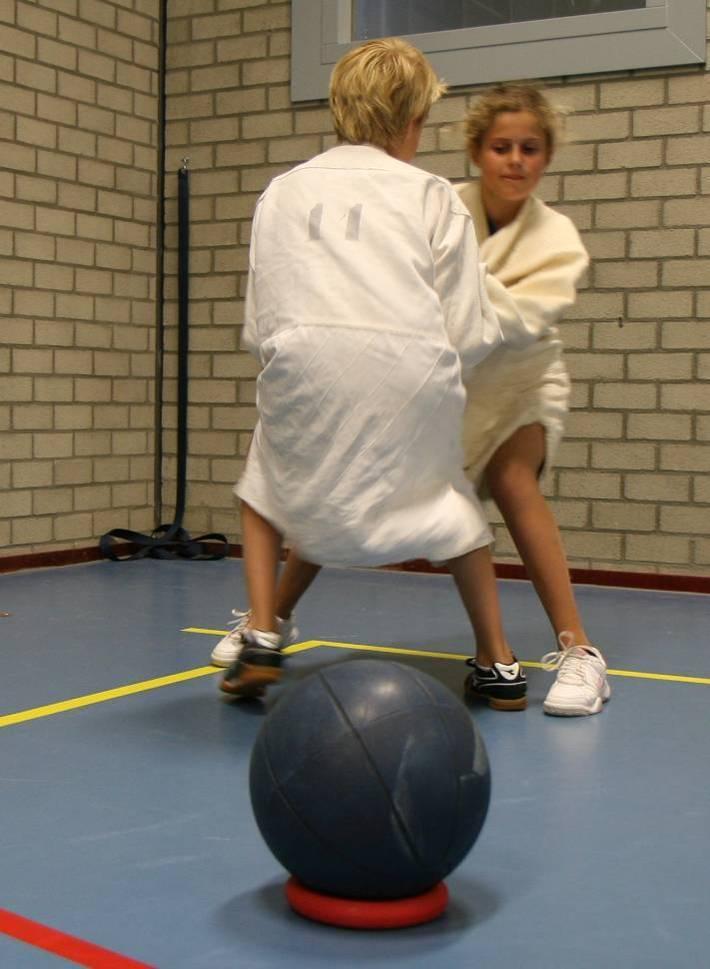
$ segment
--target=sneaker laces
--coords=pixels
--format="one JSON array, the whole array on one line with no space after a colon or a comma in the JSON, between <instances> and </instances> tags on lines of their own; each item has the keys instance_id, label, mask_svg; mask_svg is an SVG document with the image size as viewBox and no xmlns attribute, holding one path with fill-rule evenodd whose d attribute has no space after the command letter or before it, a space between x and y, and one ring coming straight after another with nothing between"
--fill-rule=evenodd
<instances>
[{"instance_id":1,"label":"sneaker laces","mask_svg":"<svg viewBox=\"0 0 710 969\"><path fill-rule=\"evenodd\" d=\"M575 645L547 653L542 657L541 662L545 670L558 670L558 682L562 682L577 685L586 685L585 670L589 668L585 665L591 656L583 646Z\"/></svg>"},{"instance_id":2,"label":"sneaker laces","mask_svg":"<svg viewBox=\"0 0 710 969\"><path fill-rule=\"evenodd\" d=\"M241 611L237 609L232 609L232 614L235 618L227 622L227 626L232 626L234 627L228 634L229 639L237 641L240 638L242 633L248 625L251 615L250 611Z\"/></svg>"}]
</instances>

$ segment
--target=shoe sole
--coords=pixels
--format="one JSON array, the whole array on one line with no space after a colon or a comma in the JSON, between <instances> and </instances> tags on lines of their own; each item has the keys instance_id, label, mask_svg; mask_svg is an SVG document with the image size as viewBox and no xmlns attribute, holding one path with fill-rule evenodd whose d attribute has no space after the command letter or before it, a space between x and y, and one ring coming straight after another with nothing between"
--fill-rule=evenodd
<instances>
[{"instance_id":1,"label":"shoe sole","mask_svg":"<svg viewBox=\"0 0 710 969\"><path fill-rule=\"evenodd\" d=\"M601 712L605 703L610 699L611 693L611 689L607 683L604 691L601 696L597 697L591 708L579 706L576 707L572 706L569 707L549 705L543 701L543 712L552 716L563 716L574 717L595 715Z\"/></svg>"},{"instance_id":2,"label":"shoe sole","mask_svg":"<svg viewBox=\"0 0 710 969\"><path fill-rule=\"evenodd\" d=\"M488 694L469 688L466 691L466 695L487 702L490 708L501 711L515 711L527 709L527 696L512 699L508 699L493 697Z\"/></svg>"},{"instance_id":3,"label":"shoe sole","mask_svg":"<svg viewBox=\"0 0 710 969\"><path fill-rule=\"evenodd\" d=\"M277 667L251 666L245 665L241 672L238 680L234 681L223 679L220 685L220 690L232 696L247 698L263 696L266 688L278 682L282 671Z\"/></svg>"},{"instance_id":4,"label":"shoe sole","mask_svg":"<svg viewBox=\"0 0 710 969\"><path fill-rule=\"evenodd\" d=\"M217 656L213 653L210 657L210 661L211 665L221 668L228 668L237 660L239 653L234 653L230 658L222 658L221 656Z\"/></svg>"}]
</instances>

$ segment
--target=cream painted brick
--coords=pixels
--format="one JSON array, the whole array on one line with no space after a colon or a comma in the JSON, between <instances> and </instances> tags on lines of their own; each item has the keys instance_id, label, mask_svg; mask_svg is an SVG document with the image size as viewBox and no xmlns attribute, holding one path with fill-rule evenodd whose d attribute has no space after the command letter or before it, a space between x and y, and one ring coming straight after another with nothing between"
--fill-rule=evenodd
<instances>
[{"instance_id":1,"label":"cream painted brick","mask_svg":"<svg viewBox=\"0 0 710 969\"><path fill-rule=\"evenodd\" d=\"M626 559L655 563L685 563L689 561L690 551L690 540L685 538L669 536L629 535L626 540Z\"/></svg>"},{"instance_id":2,"label":"cream painted brick","mask_svg":"<svg viewBox=\"0 0 710 969\"><path fill-rule=\"evenodd\" d=\"M627 474L624 479L624 497L637 501L654 502L668 501L687 502L690 497L690 476L683 474Z\"/></svg>"},{"instance_id":3,"label":"cream painted brick","mask_svg":"<svg viewBox=\"0 0 710 969\"><path fill-rule=\"evenodd\" d=\"M663 203L663 224L670 226L678 225L705 226L710 219L710 198L702 198L670 200Z\"/></svg>"},{"instance_id":4,"label":"cream painted brick","mask_svg":"<svg viewBox=\"0 0 710 969\"><path fill-rule=\"evenodd\" d=\"M599 379L603 380L620 379L623 375L623 361L618 355L595 353L575 353L567 352L565 357L573 380L580 380Z\"/></svg>"},{"instance_id":5,"label":"cream painted brick","mask_svg":"<svg viewBox=\"0 0 710 969\"><path fill-rule=\"evenodd\" d=\"M31 32L20 30L8 25L4 25L0 31L0 49L10 52L17 56L28 58L33 61L36 56L36 39Z\"/></svg>"},{"instance_id":6,"label":"cream painted brick","mask_svg":"<svg viewBox=\"0 0 710 969\"><path fill-rule=\"evenodd\" d=\"M703 102L710 100L710 77L704 73L694 73L688 76L668 77L668 103L692 102L696 101Z\"/></svg>"},{"instance_id":7,"label":"cream painted brick","mask_svg":"<svg viewBox=\"0 0 710 969\"><path fill-rule=\"evenodd\" d=\"M694 561L700 565L706 565L710 563L710 540L704 539L698 539L695 543L695 556Z\"/></svg>"},{"instance_id":8,"label":"cream painted brick","mask_svg":"<svg viewBox=\"0 0 710 969\"><path fill-rule=\"evenodd\" d=\"M697 377L701 380L710 380L710 354L697 354Z\"/></svg>"},{"instance_id":9,"label":"cream painted brick","mask_svg":"<svg viewBox=\"0 0 710 969\"><path fill-rule=\"evenodd\" d=\"M12 432L0 434L0 460L20 460L32 457L32 447L33 435L29 433Z\"/></svg>"},{"instance_id":10,"label":"cream painted brick","mask_svg":"<svg viewBox=\"0 0 710 969\"><path fill-rule=\"evenodd\" d=\"M17 116L17 142L53 149L57 147L57 129L56 124L25 117ZM17 170L36 171L36 152L24 147L20 144L3 146L3 165Z\"/></svg>"},{"instance_id":11,"label":"cream painted brick","mask_svg":"<svg viewBox=\"0 0 710 969\"><path fill-rule=\"evenodd\" d=\"M34 221L35 208L31 205L0 200L0 224L6 228L10 228L31 229L35 228Z\"/></svg>"},{"instance_id":12,"label":"cream painted brick","mask_svg":"<svg viewBox=\"0 0 710 969\"><path fill-rule=\"evenodd\" d=\"M76 103L65 98L55 98L43 93L37 96L37 117L53 122L53 126L59 124L72 126L76 125L79 114ZM57 140L55 135L51 146L55 146Z\"/></svg>"},{"instance_id":13,"label":"cream painted brick","mask_svg":"<svg viewBox=\"0 0 710 969\"><path fill-rule=\"evenodd\" d=\"M692 350L710 348L710 326L707 322L691 321L664 321L662 325L662 333L661 344L664 348L673 349L687 349Z\"/></svg>"},{"instance_id":14,"label":"cream painted brick","mask_svg":"<svg viewBox=\"0 0 710 969\"><path fill-rule=\"evenodd\" d=\"M651 470L656 469L656 449L653 443L616 443L606 441L602 444L593 443L592 448L592 468L617 469L621 471L642 469Z\"/></svg>"},{"instance_id":15,"label":"cream painted brick","mask_svg":"<svg viewBox=\"0 0 710 969\"><path fill-rule=\"evenodd\" d=\"M563 177L564 200L625 198L627 194L627 175L623 173L619 173L580 175L571 175Z\"/></svg>"},{"instance_id":16,"label":"cream painted brick","mask_svg":"<svg viewBox=\"0 0 710 969\"><path fill-rule=\"evenodd\" d=\"M266 160L267 142L251 142L247 143L222 144L216 146L216 163L217 167L223 166L262 165Z\"/></svg>"},{"instance_id":17,"label":"cream painted brick","mask_svg":"<svg viewBox=\"0 0 710 969\"><path fill-rule=\"evenodd\" d=\"M217 92L216 97L216 115L238 115L251 112L262 112L266 110L267 106L266 91L262 88L246 90L234 90L227 92Z\"/></svg>"},{"instance_id":18,"label":"cream painted brick","mask_svg":"<svg viewBox=\"0 0 710 969\"><path fill-rule=\"evenodd\" d=\"M617 202L600 202L595 208L595 214L594 227L600 229L617 228L625 228L629 229L654 227L659 225L661 220L661 202L654 200L636 200Z\"/></svg>"},{"instance_id":19,"label":"cream painted brick","mask_svg":"<svg viewBox=\"0 0 710 969\"><path fill-rule=\"evenodd\" d=\"M298 138L280 139L268 142L268 162L273 163L290 162L297 163L318 154L320 149L319 138L315 136L306 136Z\"/></svg>"},{"instance_id":20,"label":"cream painted brick","mask_svg":"<svg viewBox=\"0 0 710 969\"><path fill-rule=\"evenodd\" d=\"M22 86L31 88L37 91L42 91L52 94L56 92L57 86L57 72L55 68L40 64L36 61L26 61L17 59L16 64L16 82Z\"/></svg>"},{"instance_id":21,"label":"cream painted brick","mask_svg":"<svg viewBox=\"0 0 710 969\"><path fill-rule=\"evenodd\" d=\"M93 297L85 295L60 293L56 297L56 310L57 316L78 320L79 319L89 319L93 318Z\"/></svg>"},{"instance_id":22,"label":"cream painted brick","mask_svg":"<svg viewBox=\"0 0 710 969\"><path fill-rule=\"evenodd\" d=\"M40 289L49 289L57 291L71 291L74 287L74 268L55 263L53 264L38 264L35 268L35 285Z\"/></svg>"},{"instance_id":23,"label":"cream painted brick","mask_svg":"<svg viewBox=\"0 0 710 969\"><path fill-rule=\"evenodd\" d=\"M97 142L95 134L83 131L73 128L59 127L59 140L58 144L59 150L69 154L73 154L92 157L96 157L96 148Z\"/></svg>"},{"instance_id":24,"label":"cream painted brick","mask_svg":"<svg viewBox=\"0 0 710 969\"><path fill-rule=\"evenodd\" d=\"M51 405L34 403L18 405L12 408L12 426L14 430L52 430L54 425L53 416L53 409Z\"/></svg>"},{"instance_id":25,"label":"cream painted brick","mask_svg":"<svg viewBox=\"0 0 710 969\"><path fill-rule=\"evenodd\" d=\"M650 353L638 354L630 353L627 357L628 374L631 379L639 379L643 380L654 379L662 381L675 380L688 380L692 375L692 368L693 364L692 355L688 353L666 353Z\"/></svg>"},{"instance_id":26,"label":"cream painted brick","mask_svg":"<svg viewBox=\"0 0 710 969\"><path fill-rule=\"evenodd\" d=\"M271 138L286 135L291 135L293 131L293 119L290 111L270 114L260 114L245 116L242 120L242 133L245 138Z\"/></svg>"},{"instance_id":27,"label":"cream painted brick","mask_svg":"<svg viewBox=\"0 0 710 969\"><path fill-rule=\"evenodd\" d=\"M691 430L691 419L689 415L679 414L657 413L653 414L633 414L629 415L627 427L627 437L632 438L643 438L653 440L690 440L692 435Z\"/></svg>"},{"instance_id":28,"label":"cream painted brick","mask_svg":"<svg viewBox=\"0 0 710 969\"><path fill-rule=\"evenodd\" d=\"M635 80L614 80L600 85L599 98L599 105L602 109L627 107L634 108L641 106L663 104L665 100L665 83L663 77Z\"/></svg>"},{"instance_id":29,"label":"cream painted brick","mask_svg":"<svg viewBox=\"0 0 710 969\"><path fill-rule=\"evenodd\" d=\"M54 482L57 485L73 485L91 482L93 473L92 461L87 458L72 458L70 459L58 459L53 462Z\"/></svg>"},{"instance_id":30,"label":"cream painted brick","mask_svg":"<svg viewBox=\"0 0 710 969\"><path fill-rule=\"evenodd\" d=\"M131 269L131 255L130 250L127 246L110 245L100 243L96 245L96 266L121 270ZM107 226L109 230L109 237L112 236L112 223L106 218L96 222L102 226Z\"/></svg>"},{"instance_id":31,"label":"cream painted brick","mask_svg":"<svg viewBox=\"0 0 710 969\"><path fill-rule=\"evenodd\" d=\"M710 259L701 259L669 260L663 265L662 285L672 287L682 287L707 286L710 282Z\"/></svg>"},{"instance_id":32,"label":"cream painted brick","mask_svg":"<svg viewBox=\"0 0 710 969\"><path fill-rule=\"evenodd\" d=\"M74 444L76 456L89 456L106 455L112 453L111 442L111 433L103 431L80 431L74 433Z\"/></svg>"},{"instance_id":33,"label":"cream painted brick","mask_svg":"<svg viewBox=\"0 0 710 969\"><path fill-rule=\"evenodd\" d=\"M36 233L15 232L15 254L19 257L39 261L44 260L53 261L56 257L56 241L53 236Z\"/></svg>"},{"instance_id":34,"label":"cream painted brick","mask_svg":"<svg viewBox=\"0 0 710 969\"><path fill-rule=\"evenodd\" d=\"M31 286L33 278L33 268L31 264L23 261L7 259L0 262L0 285L11 286L15 285L22 286Z\"/></svg>"},{"instance_id":35,"label":"cream painted brick","mask_svg":"<svg viewBox=\"0 0 710 969\"><path fill-rule=\"evenodd\" d=\"M113 457L102 457L98 458L93 461L94 480L100 482L114 483L115 481L124 480L128 477L129 469L128 459L124 457L111 456Z\"/></svg>"},{"instance_id":36,"label":"cream painted brick","mask_svg":"<svg viewBox=\"0 0 710 969\"><path fill-rule=\"evenodd\" d=\"M689 533L693 535L702 534L710 534L710 507L669 507L661 506L660 511L660 527L661 531L677 533Z\"/></svg>"},{"instance_id":37,"label":"cream painted brick","mask_svg":"<svg viewBox=\"0 0 710 969\"><path fill-rule=\"evenodd\" d=\"M655 383L642 384L638 383L604 383L595 385L593 393L593 406L597 409L630 410L652 410L658 407L658 389Z\"/></svg>"},{"instance_id":38,"label":"cream painted brick","mask_svg":"<svg viewBox=\"0 0 710 969\"><path fill-rule=\"evenodd\" d=\"M710 385L701 384L697 382L665 385L661 389L661 405L663 409L687 411L703 410L701 411L710 411Z\"/></svg>"},{"instance_id":39,"label":"cream painted brick","mask_svg":"<svg viewBox=\"0 0 710 969\"><path fill-rule=\"evenodd\" d=\"M710 503L710 477L704 475L702 476L695 476L693 479L693 494L695 502L701 502Z\"/></svg>"},{"instance_id":40,"label":"cream painted brick","mask_svg":"<svg viewBox=\"0 0 710 969\"><path fill-rule=\"evenodd\" d=\"M57 432L49 433L36 433L33 437L33 453L36 458L54 458L71 457L73 454L73 436L71 433Z\"/></svg>"},{"instance_id":41,"label":"cream painted brick","mask_svg":"<svg viewBox=\"0 0 710 969\"><path fill-rule=\"evenodd\" d=\"M211 15L207 12L203 12L201 16L192 18L192 38L197 41L210 38L227 37L241 34L241 16L237 13L230 13L219 15Z\"/></svg>"},{"instance_id":42,"label":"cream painted brick","mask_svg":"<svg viewBox=\"0 0 710 969\"><path fill-rule=\"evenodd\" d=\"M28 490L24 491L16 491L8 492L4 492L2 499L2 509L3 517L8 519L22 517L32 514L32 492Z\"/></svg>"},{"instance_id":43,"label":"cream painted brick","mask_svg":"<svg viewBox=\"0 0 710 969\"><path fill-rule=\"evenodd\" d=\"M613 169L624 169L649 168L663 164L663 140L648 140L625 142L617 142L599 145L598 152L598 166L600 170Z\"/></svg>"},{"instance_id":44,"label":"cream painted brick","mask_svg":"<svg viewBox=\"0 0 710 969\"><path fill-rule=\"evenodd\" d=\"M706 292L699 292L697 295L697 304L696 308L697 316L702 318L706 317L710 317L710 293Z\"/></svg>"},{"instance_id":45,"label":"cream painted brick","mask_svg":"<svg viewBox=\"0 0 710 969\"><path fill-rule=\"evenodd\" d=\"M41 150L37 152L37 164L36 169L38 174L50 176L59 179L63 179L72 180L76 178L77 168L77 159L73 157L47 151Z\"/></svg>"},{"instance_id":46,"label":"cream painted brick","mask_svg":"<svg viewBox=\"0 0 710 969\"><path fill-rule=\"evenodd\" d=\"M647 261L640 261L627 260L623 261L605 262L601 261L594 264L592 269L594 284L600 288L621 289L646 289L658 286L659 271L656 263Z\"/></svg>"},{"instance_id":47,"label":"cream painted brick","mask_svg":"<svg viewBox=\"0 0 710 969\"><path fill-rule=\"evenodd\" d=\"M285 58L272 58L262 61L244 61L241 68L243 84L247 86L255 86L269 84L287 83L290 79L290 59Z\"/></svg>"},{"instance_id":48,"label":"cream painted brick","mask_svg":"<svg viewBox=\"0 0 710 969\"><path fill-rule=\"evenodd\" d=\"M571 411L567 419L567 435L572 438L600 438L606 440L622 437L622 418L620 414L606 413L585 413L581 411Z\"/></svg>"},{"instance_id":49,"label":"cream painted brick","mask_svg":"<svg viewBox=\"0 0 710 969\"><path fill-rule=\"evenodd\" d=\"M94 425L96 429L116 429L128 427L129 413L129 408L124 405L117 405L113 403L105 406L96 406L94 409Z\"/></svg>"},{"instance_id":50,"label":"cream painted brick","mask_svg":"<svg viewBox=\"0 0 710 969\"><path fill-rule=\"evenodd\" d=\"M31 545L50 541L52 537L52 527L53 519L49 517L32 516L27 518L13 520L11 531L11 545L16 546Z\"/></svg>"},{"instance_id":51,"label":"cream painted brick","mask_svg":"<svg viewBox=\"0 0 710 969\"><path fill-rule=\"evenodd\" d=\"M11 467L13 489L30 488L40 488L52 485L54 467L53 462L32 460L27 462L19 461L13 461Z\"/></svg>"},{"instance_id":52,"label":"cream painted brick","mask_svg":"<svg viewBox=\"0 0 710 969\"><path fill-rule=\"evenodd\" d=\"M54 315L55 301L54 293L42 293L35 290L25 290L15 289L13 296L14 311L21 316L40 316L45 317Z\"/></svg>"},{"instance_id":53,"label":"cream painted brick","mask_svg":"<svg viewBox=\"0 0 710 969\"><path fill-rule=\"evenodd\" d=\"M54 526L54 536L58 541L93 537L92 517L90 513L82 512L83 513L65 514L55 519Z\"/></svg>"},{"instance_id":54,"label":"cream painted brick","mask_svg":"<svg viewBox=\"0 0 710 969\"><path fill-rule=\"evenodd\" d=\"M286 3L276 5L262 6L254 10L245 10L243 14L243 33L250 33L290 28L290 4Z\"/></svg>"},{"instance_id":55,"label":"cream painted brick","mask_svg":"<svg viewBox=\"0 0 710 969\"><path fill-rule=\"evenodd\" d=\"M626 138L631 132L631 117L629 112L625 111L613 112L607 112L572 116L567 123L569 138L571 142L600 141L606 142L610 140Z\"/></svg>"},{"instance_id":56,"label":"cream painted brick","mask_svg":"<svg viewBox=\"0 0 710 969\"><path fill-rule=\"evenodd\" d=\"M594 169L594 154L595 146L591 144L583 144L581 145L562 145L556 153L547 169L548 173L583 172ZM459 144L464 144L462 139Z\"/></svg>"},{"instance_id":57,"label":"cream painted brick","mask_svg":"<svg viewBox=\"0 0 710 969\"><path fill-rule=\"evenodd\" d=\"M240 79L239 67L232 62L218 66L212 65L200 68L193 68L190 74L190 87L193 92L218 90L238 87L240 83L262 83L245 81L244 67L242 67Z\"/></svg>"},{"instance_id":58,"label":"cream painted brick","mask_svg":"<svg viewBox=\"0 0 710 969\"><path fill-rule=\"evenodd\" d=\"M121 36L112 31L99 29L97 36L97 50L103 54L129 62L133 60L133 43L131 39L127 37Z\"/></svg>"},{"instance_id":59,"label":"cream painted brick","mask_svg":"<svg viewBox=\"0 0 710 969\"><path fill-rule=\"evenodd\" d=\"M672 196L695 195L698 189L697 174L695 169L688 169L676 168L650 172L633 172L631 178L631 195L644 197L657 196Z\"/></svg>"},{"instance_id":60,"label":"cream painted brick","mask_svg":"<svg viewBox=\"0 0 710 969\"><path fill-rule=\"evenodd\" d=\"M144 504L149 500L147 483L142 482L119 483L111 487L111 506L116 508L125 507L133 507ZM191 493L191 502L194 503L196 499Z\"/></svg>"},{"instance_id":61,"label":"cream painted brick","mask_svg":"<svg viewBox=\"0 0 710 969\"><path fill-rule=\"evenodd\" d=\"M297 112L295 120L295 134L320 134L332 132L332 124L329 110L320 108Z\"/></svg>"},{"instance_id":62,"label":"cream painted brick","mask_svg":"<svg viewBox=\"0 0 710 969\"><path fill-rule=\"evenodd\" d=\"M679 106L673 107L647 109L638 109L633 112L633 132L635 136L683 134L698 131L700 127L700 109L696 106Z\"/></svg>"},{"instance_id":63,"label":"cream painted brick","mask_svg":"<svg viewBox=\"0 0 710 969\"><path fill-rule=\"evenodd\" d=\"M12 352L12 368L15 373L26 373L30 374L51 373L53 366L53 351L48 349L36 349L14 349Z\"/></svg>"},{"instance_id":64,"label":"cream painted brick","mask_svg":"<svg viewBox=\"0 0 710 969\"><path fill-rule=\"evenodd\" d=\"M596 259L624 258L626 251L626 233L619 231L588 232L582 234L583 242L593 262Z\"/></svg>"},{"instance_id":65,"label":"cream painted brick","mask_svg":"<svg viewBox=\"0 0 710 969\"><path fill-rule=\"evenodd\" d=\"M32 400L33 394L32 378L28 376L4 376L0 383L0 400L13 402Z\"/></svg>"},{"instance_id":66,"label":"cream painted brick","mask_svg":"<svg viewBox=\"0 0 710 969\"><path fill-rule=\"evenodd\" d=\"M38 401L71 401L74 396L74 392L73 379L70 377L58 376L51 376L47 377L43 377L35 382L34 393L34 399Z\"/></svg>"},{"instance_id":67,"label":"cream painted brick","mask_svg":"<svg viewBox=\"0 0 710 969\"><path fill-rule=\"evenodd\" d=\"M693 255L695 247L695 231L691 229L659 229L655 230L630 232L630 254L632 258L656 258L678 256Z\"/></svg>"},{"instance_id":68,"label":"cream painted brick","mask_svg":"<svg viewBox=\"0 0 710 969\"><path fill-rule=\"evenodd\" d=\"M624 532L635 531L656 531L656 505L648 504L630 504L625 501L621 502L594 502L592 506L592 527L597 528Z\"/></svg>"},{"instance_id":69,"label":"cream painted brick","mask_svg":"<svg viewBox=\"0 0 710 969\"><path fill-rule=\"evenodd\" d=\"M562 470L559 474L558 490L561 497L582 498L601 498L617 499L621 497L621 486L622 476L618 474L599 471L578 471Z\"/></svg>"},{"instance_id":70,"label":"cream painted brick","mask_svg":"<svg viewBox=\"0 0 710 969\"><path fill-rule=\"evenodd\" d=\"M68 513L73 511L73 496L71 490L56 488L51 489L43 489L35 492L33 496L32 509L32 513L36 515L56 515Z\"/></svg>"},{"instance_id":71,"label":"cream painted brick","mask_svg":"<svg viewBox=\"0 0 710 969\"><path fill-rule=\"evenodd\" d=\"M710 255L710 229L706 228L702 228L698 230L698 247L697 249L698 255ZM694 230L686 230L685 231L691 232Z\"/></svg>"},{"instance_id":72,"label":"cream painted brick","mask_svg":"<svg viewBox=\"0 0 710 969\"><path fill-rule=\"evenodd\" d=\"M622 317L624 306L624 297L619 293L580 293L575 304L568 309L565 315L568 320L617 320ZM568 332L565 327L564 333Z\"/></svg>"},{"instance_id":73,"label":"cream painted brick","mask_svg":"<svg viewBox=\"0 0 710 969\"><path fill-rule=\"evenodd\" d=\"M130 403L142 402L148 399L148 386L145 380L137 379L127 379L115 380L113 384L112 398L115 402ZM151 368L155 369L151 358L148 362L148 370L152 377L152 372Z\"/></svg>"},{"instance_id":74,"label":"cream painted brick","mask_svg":"<svg viewBox=\"0 0 710 969\"><path fill-rule=\"evenodd\" d=\"M710 449L703 443L698 444L669 444L661 446L661 468L665 470L705 472L710 470Z\"/></svg>"},{"instance_id":75,"label":"cream painted brick","mask_svg":"<svg viewBox=\"0 0 710 969\"><path fill-rule=\"evenodd\" d=\"M239 119L225 117L206 120L190 122L190 140L198 144L206 142L212 144L222 141L231 142L239 138ZM267 134L285 134L289 131L274 131Z\"/></svg>"},{"instance_id":76,"label":"cream painted brick","mask_svg":"<svg viewBox=\"0 0 710 969\"><path fill-rule=\"evenodd\" d=\"M167 47L166 57L168 70L173 71L179 68L183 68L214 63L215 59L215 43L211 40L179 44L173 41ZM223 60L240 59L236 56L217 57L217 60ZM218 41L217 51L219 51L219 44L226 41Z\"/></svg>"},{"instance_id":77,"label":"cream painted brick","mask_svg":"<svg viewBox=\"0 0 710 969\"><path fill-rule=\"evenodd\" d=\"M655 349L658 345L657 333L658 327L656 323L632 321L620 325L614 323L604 326L595 325L593 329L593 345L595 349L612 350L643 349Z\"/></svg>"},{"instance_id":78,"label":"cream painted brick","mask_svg":"<svg viewBox=\"0 0 710 969\"><path fill-rule=\"evenodd\" d=\"M91 374L93 371L93 354L87 350L79 350L73 348L69 349L58 349L54 351L54 371L58 374L62 373L73 374Z\"/></svg>"},{"instance_id":79,"label":"cream painted brick","mask_svg":"<svg viewBox=\"0 0 710 969\"><path fill-rule=\"evenodd\" d=\"M90 78L68 73L62 71L58 71L58 93L62 98L80 103L94 104L96 100L97 82Z\"/></svg>"},{"instance_id":80,"label":"cream painted brick","mask_svg":"<svg viewBox=\"0 0 710 969\"><path fill-rule=\"evenodd\" d=\"M666 165L705 164L710 156L710 136L702 135L696 135L689 138L673 138L668 141L666 147Z\"/></svg>"},{"instance_id":81,"label":"cream painted brick","mask_svg":"<svg viewBox=\"0 0 710 969\"><path fill-rule=\"evenodd\" d=\"M590 531L566 531L564 538L564 542L567 553L570 558L583 558L587 559L591 557L617 560L621 560L621 536Z\"/></svg>"},{"instance_id":82,"label":"cream painted brick","mask_svg":"<svg viewBox=\"0 0 710 969\"><path fill-rule=\"evenodd\" d=\"M111 57L91 51L85 50L79 50L78 62L78 66L80 74L105 81L113 82L116 78L116 63Z\"/></svg>"},{"instance_id":83,"label":"cream painted brick","mask_svg":"<svg viewBox=\"0 0 710 969\"><path fill-rule=\"evenodd\" d=\"M77 512L98 510L107 508L111 506L111 488L107 485L93 485L86 487L79 487L74 489L74 508Z\"/></svg>"},{"instance_id":84,"label":"cream painted brick","mask_svg":"<svg viewBox=\"0 0 710 969\"><path fill-rule=\"evenodd\" d=\"M66 430L91 429L93 421L93 411L91 407L87 405L70 404L72 405L58 405L54 407L55 429L61 431Z\"/></svg>"},{"instance_id":85,"label":"cream painted brick","mask_svg":"<svg viewBox=\"0 0 710 969\"><path fill-rule=\"evenodd\" d=\"M689 292L670 292L656 291L652 293L629 293L628 298L628 313L631 318L651 318L655 319L689 317L693 315L693 295Z\"/></svg>"},{"instance_id":86,"label":"cream painted brick","mask_svg":"<svg viewBox=\"0 0 710 969\"><path fill-rule=\"evenodd\" d=\"M18 200L39 202L54 204L57 200L57 188L55 184L48 179L17 175L16 180L16 196Z\"/></svg>"}]
</instances>

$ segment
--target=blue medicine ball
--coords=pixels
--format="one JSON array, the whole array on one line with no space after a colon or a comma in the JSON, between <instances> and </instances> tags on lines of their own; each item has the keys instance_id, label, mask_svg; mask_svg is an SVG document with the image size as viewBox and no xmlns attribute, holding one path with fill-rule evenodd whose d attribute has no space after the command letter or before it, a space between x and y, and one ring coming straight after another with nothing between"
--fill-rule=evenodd
<instances>
[{"instance_id":1,"label":"blue medicine ball","mask_svg":"<svg viewBox=\"0 0 710 969\"><path fill-rule=\"evenodd\" d=\"M410 897L430 890L462 861L473 845L484 823L490 799L490 771L484 743L467 709L451 690L427 674L397 662L358 659L325 667L289 689L266 717L255 743L250 764L251 805L262 836L278 861L306 887L323 894L360 899L389 899Z\"/></svg>"}]
</instances>

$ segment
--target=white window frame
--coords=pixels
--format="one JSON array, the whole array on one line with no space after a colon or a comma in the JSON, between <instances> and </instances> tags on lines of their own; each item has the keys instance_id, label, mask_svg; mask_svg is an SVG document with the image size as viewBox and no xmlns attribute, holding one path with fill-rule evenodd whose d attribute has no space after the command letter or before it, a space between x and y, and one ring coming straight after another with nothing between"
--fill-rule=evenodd
<instances>
[{"instance_id":1,"label":"white window frame","mask_svg":"<svg viewBox=\"0 0 710 969\"><path fill-rule=\"evenodd\" d=\"M452 87L507 80L575 76L601 72L703 64L706 58L706 0L646 0L645 8L409 35L406 39L426 53L440 76ZM355 42L351 36L352 0L292 0L292 64L291 97L294 102L327 99L329 75L335 63Z\"/></svg>"}]
</instances>

